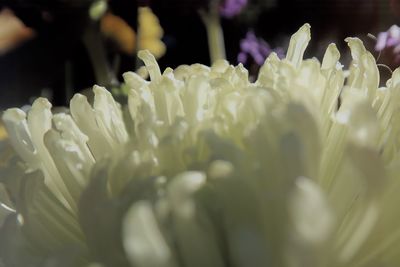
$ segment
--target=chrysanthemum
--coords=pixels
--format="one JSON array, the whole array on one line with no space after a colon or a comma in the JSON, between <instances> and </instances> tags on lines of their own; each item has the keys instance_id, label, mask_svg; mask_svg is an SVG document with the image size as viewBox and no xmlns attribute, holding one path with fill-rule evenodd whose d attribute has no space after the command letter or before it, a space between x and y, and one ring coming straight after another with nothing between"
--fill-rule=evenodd
<instances>
[{"instance_id":1,"label":"chrysanthemum","mask_svg":"<svg viewBox=\"0 0 400 267\"><path fill-rule=\"evenodd\" d=\"M94 86L95 99L91 105L84 96L78 94L71 100L69 113L52 114L50 102L42 98L35 101L27 115L19 109L9 109L2 115L12 143L21 160L2 176L15 212L10 215L3 226L0 249L2 259L6 266L84 266L92 262L107 266L202 266L350 267L400 266L400 213L398 208L400 184L399 137L400 70L395 71L385 87L379 88L379 74L374 58L357 38L346 38L354 60L345 72L339 62L340 55L334 44L329 46L321 64L316 58L303 60L303 54L310 39L310 28L306 23L292 38L285 59L281 60L273 52L267 59L254 83L249 82L247 69L220 61L209 67L198 64L181 66L174 70L167 68L162 74L152 55L144 51L139 54L150 75L150 81L145 81L134 73L125 73L124 80L131 89L127 107L120 106L104 88Z\"/></svg>"}]
</instances>

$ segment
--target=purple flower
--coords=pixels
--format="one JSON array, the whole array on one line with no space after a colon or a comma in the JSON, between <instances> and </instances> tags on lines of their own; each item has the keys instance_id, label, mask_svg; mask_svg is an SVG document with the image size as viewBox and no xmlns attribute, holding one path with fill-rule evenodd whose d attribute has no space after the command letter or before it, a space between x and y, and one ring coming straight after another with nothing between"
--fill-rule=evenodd
<instances>
[{"instance_id":1,"label":"purple flower","mask_svg":"<svg viewBox=\"0 0 400 267\"><path fill-rule=\"evenodd\" d=\"M247 0L225 0L220 6L220 15L227 18L231 18L239 14L242 10L247 4Z\"/></svg>"},{"instance_id":2,"label":"purple flower","mask_svg":"<svg viewBox=\"0 0 400 267\"><path fill-rule=\"evenodd\" d=\"M387 48L393 47L395 51L399 51L400 49L400 28L396 25L392 25L388 31L379 33L377 38L377 42L375 48L376 51L381 51Z\"/></svg>"},{"instance_id":3,"label":"purple flower","mask_svg":"<svg viewBox=\"0 0 400 267\"><path fill-rule=\"evenodd\" d=\"M257 38L253 31L248 31L245 38L240 41L240 45L241 51L238 55L238 62L246 64L250 57L257 65L261 66L270 53L275 52L279 58L285 57L283 49L279 47L274 49L273 50L266 41L261 38Z\"/></svg>"}]
</instances>

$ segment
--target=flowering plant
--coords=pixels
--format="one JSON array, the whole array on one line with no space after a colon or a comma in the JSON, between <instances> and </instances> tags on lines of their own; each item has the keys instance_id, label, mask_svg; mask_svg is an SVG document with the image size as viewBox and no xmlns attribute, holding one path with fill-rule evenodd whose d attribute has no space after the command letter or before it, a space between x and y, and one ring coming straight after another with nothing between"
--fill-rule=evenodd
<instances>
[{"instance_id":1,"label":"flowering plant","mask_svg":"<svg viewBox=\"0 0 400 267\"><path fill-rule=\"evenodd\" d=\"M247 4L247 0L226 0L222 2L219 8L220 10L221 15L225 17L230 18L240 13L242 10Z\"/></svg>"},{"instance_id":2,"label":"flowering plant","mask_svg":"<svg viewBox=\"0 0 400 267\"><path fill-rule=\"evenodd\" d=\"M265 61L265 60L270 53L275 52L280 59L284 57L283 49L279 47L273 50L268 43L264 40L260 38L257 38L253 31L248 31L245 38L241 40L240 45L241 51L238 55L238 62L245 64L252 59L260 67Z\"/></svg>"},{"instance_id":3,"label":"flowering plant","mask_svg":"<svg viewBox=\"0 0 400 267\"><path fill-rule=\"evenodd\" d=\"M357 38L347 38L353 59L348 71L343 70L339 60L340 54L334 44L329 45L321 64L316 58L303 60L303 54L310 40L310 26L306 23L291 39L286 58L281 60L273 52L266 60L255 82L249 82L247 70L241 65L231 66L225 61L217 61L210 67L198 64L181 66L161 72L153 56L145 50L139 53L150 75L150 81L144 80L135 73L124 73L125 84L131 88L127 107L119 105L105 89L95 85L93 105L79 93L71 99L69 112L52 114L50 102L42 98L36 100L27 115L21 109L9 109L2 115L12 143L20 159L0 176L10 196L3 195L3 207L8 207L11 213L4 223L0 237L1 259L8 266L90 266L162 266L396 266L400 264L400 218L398 208L400 179L399 175L400 121L399 112L400 69L395 71L385 87L379 88L379 74L374 58Z\"/></svg>"}]
</instances>

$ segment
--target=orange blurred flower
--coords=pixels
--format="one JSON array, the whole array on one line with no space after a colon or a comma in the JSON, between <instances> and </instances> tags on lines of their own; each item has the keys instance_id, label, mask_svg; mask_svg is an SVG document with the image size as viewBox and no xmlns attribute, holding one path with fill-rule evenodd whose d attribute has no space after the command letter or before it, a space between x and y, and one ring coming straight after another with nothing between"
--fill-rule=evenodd
<instances>
[{"instance_id":1,"label":"orange blurred flower","mask_svg":"<svg viewBox=\"0 0 400 267\"><path fill-rule=\"evenodd\" d=\"M164 55L166 49L164 44L161 40L163 34L163 30L159 23L157 16L153 13L151 9L147 7L140 7L138 10L138 21L139 35L121 18L109 12L102 17L101 24L101 30L105 36L113 40L118 46L121 51L128 54L132 54L139 50L146 49L150 51L157 59ZM137 41L136 38L140 38Z\"/></svg>"},{"instance_id":2,"label":"orange blurred flower","mask_svg":"<svg viewBox=\"0 0 400 267\"><path fill-rule=\"evenodd\" d=\"M114 41L118 46L121 51L128 54L133 54L135 50L136 32L120 17L115 15L108 11L101 20L101 30L104 35Z\"/></svg>"},{"instance_id":3,"label":"orange blurred flower","mask_svg":"<svg viewBox=\"0 0 400 267\"><path fill-rule=\"evenodd\" d=\"M11 10L5 8L0 11L0 55L7 52L21 43L33 37L35 32L30 28L26 27L19 18L17 18Z\"/></svg>"}]
</instances>

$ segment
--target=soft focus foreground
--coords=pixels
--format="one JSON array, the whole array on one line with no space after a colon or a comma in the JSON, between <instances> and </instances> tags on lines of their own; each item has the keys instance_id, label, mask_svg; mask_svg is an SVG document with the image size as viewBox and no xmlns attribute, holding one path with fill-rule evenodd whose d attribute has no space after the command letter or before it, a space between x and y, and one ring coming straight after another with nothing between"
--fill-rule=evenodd
<instances>
[{"instance_id":1,"label":"soft focus foreground","mask_svg":"<svg viewBox=\"0 0 400 267\"><path fill-rule=\"evenodd\" d=\"M165 70L162 75L153 55L145 51L138 53L148 69L151 81L146 81L133 72L124 74L125 84L131 88L127 107L121 107L104 88L94 86L95 99L92 106L83 95L76 94L71 101L69 113L52 114L50 102L42 98L36 100L27 115L20 109L9 109L2 116L17 156L0 177L6 190L2 190L4 212L10 212L2 227L0 250L3 263L7 266L129 266L149 267L168 266L212 267L233 266L317 267L400 266L400 212L398 208L400 187L399 134L400 70L395 71L385 87L379 88L379 73L374 58L357 38L347 38L353 60L348 70L343 70L339 60L340 55L334 44L328 46L322 64L315 59L303 60L303 54L310 39L310 28L306 23L292 38L285 59L280 60L274 52L268 57L254 83L249 82L247 70L240 65L235 67L222 60L209 67L198 64Z\"/></svg>"}]
</instances>

